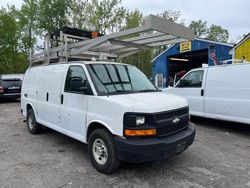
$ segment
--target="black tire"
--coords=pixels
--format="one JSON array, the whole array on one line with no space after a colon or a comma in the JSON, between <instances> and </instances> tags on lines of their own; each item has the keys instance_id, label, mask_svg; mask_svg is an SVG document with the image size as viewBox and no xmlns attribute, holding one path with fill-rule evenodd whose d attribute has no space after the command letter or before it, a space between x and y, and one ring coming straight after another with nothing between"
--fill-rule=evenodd
<instances>
[{"instance_id":1,"label":"black tire","mask_svg":"<svg viewBox=\"0 0 250 188\"><path fill-rule=\"evenodd\" d=\"M91 133L89 137L88 148L89 157L90 157L92 164L99 172L106 174L110 174L116 171L118 168L120 164L120 160L117 157L116 151L115 149L113 137L107 130L103 129L96 129ZM103 164L101 164L100 160L96 159L98 155L98 151L94 151L95 149L99 150L95 147L97 142L103 142L105 144L106 150L104 149L103 151L101 148L101 153L107 153L106 161L104 160L103 159ZM101 156L99 159L102 158Z\"/></svg>"},{"instance_id":2,"label":"black tire","mask_svg":"<svg viewBox=\"0 0 250 188\"><path fill-rule=\"evenodd\" d=\"M42 126L36 122L36 119L35 114L32 108L30 109L29 109L27 113L26 120L28 131L32 134L37 134L41 132Z\"/></svg>"}]
</instances>

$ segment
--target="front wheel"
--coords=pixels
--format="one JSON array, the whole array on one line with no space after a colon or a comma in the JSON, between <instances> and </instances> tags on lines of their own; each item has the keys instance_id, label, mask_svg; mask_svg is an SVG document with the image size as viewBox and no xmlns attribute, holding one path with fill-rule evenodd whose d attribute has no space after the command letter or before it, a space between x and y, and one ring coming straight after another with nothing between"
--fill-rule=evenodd
<instances>
[{"instance_id":1,"label":"front wheel","mask_svg":"<svg viewBox=\"0 0 250 188\"><path fill-rule=\"evenodd\" d=\"M120 164L120 160L117 157L114 144L113 137L109 132L104 129L96 129L90 134L88 146L88 150L91 161L93 165L98 171L102 173L109 174L113 173L118 168Z\"/></svg>"}]
</instances>

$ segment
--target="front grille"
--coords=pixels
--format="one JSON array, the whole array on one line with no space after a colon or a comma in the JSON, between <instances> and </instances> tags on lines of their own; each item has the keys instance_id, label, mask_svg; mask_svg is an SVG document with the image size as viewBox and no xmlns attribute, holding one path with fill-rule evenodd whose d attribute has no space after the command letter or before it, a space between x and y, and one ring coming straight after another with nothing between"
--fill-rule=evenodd
<instances>
[{"instance_id":1,"label":"front grille","mask_svg":"<svg viewBox=\"0 0 250 188\"><path fill-rule=\"evenodd\" d=\"M189 111L188 107L183 108L165 112L159 113L154 115L154 117L156 124L157 134L160 136L166 136L180 131L186 128L187 128L189 119Z\"/></svg>"}]
</instances>

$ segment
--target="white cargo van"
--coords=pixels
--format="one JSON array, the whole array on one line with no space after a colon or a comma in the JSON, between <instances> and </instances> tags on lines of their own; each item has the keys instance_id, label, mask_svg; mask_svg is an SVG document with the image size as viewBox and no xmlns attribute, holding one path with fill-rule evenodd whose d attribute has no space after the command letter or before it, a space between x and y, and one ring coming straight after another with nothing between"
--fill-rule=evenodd
<instances>
[{"instance_id":1,"label":"white cargo van","mask_svg":"<svg viewBox=\"0 0 250 188\"><path fill-rule=\"evenodd\" d=\"M28 68L24 77L21 98L21 110L27 121L27 126L30 133L36 134L45 126L83 142L88 144L89 155L94 167L99 171L103 173L111 173L118 168L120 161L126 161L135 163L151 161L163 159L181 152L188 148L193 143L195 136L195 126L189 122L189 108L186 100L180 97L165 93L155 88L142 72L133 66L124 64L107 62L86 62L81 61L73 62L35 66Z\"/></svg>"},{"instance_id":2,"label":"white cargo van","mask_svg":"<svg viewBox=\"0 0 250 188\"><path fill-rule=\"evenodd\" d=\"M228 64L195 69L190 71L179 80L173 88L168 88L163 91L170 93L176 94L185 97L188 101L191 115L223 120L243 123L250 124L250 63L239 63L237 64Z\"/></svg>"}]
</instances>

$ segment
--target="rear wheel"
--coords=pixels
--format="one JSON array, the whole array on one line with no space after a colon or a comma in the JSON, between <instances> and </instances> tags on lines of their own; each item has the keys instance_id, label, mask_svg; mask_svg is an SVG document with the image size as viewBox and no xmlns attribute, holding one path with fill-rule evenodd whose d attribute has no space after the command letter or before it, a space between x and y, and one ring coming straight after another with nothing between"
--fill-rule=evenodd
<instances>
[{"instance_id":1,"label":"rear wheel","mask_svg":"<svg viewBox=\"0 0 250 188\"><path fill-rule=\"evenodd\" d=\"M120 164L120 160L117 157L114 144L113 137L109 132L104 129L96 129L90 134L89 139L88 150L91 161L93 165L98 171L102 173L109 174L113 173L118 168Z\"/></svg>"},{"instance_id":2,"label":"rear wheel","mask_svg":"<svg viewBox=\"0 0 250 188\"><path fill-rule=\"evenodd\" d=\"M28 110L26 119L28 131L32 134L36 134L40 133L42 126L36 122L36 120L34 112L32 108Z\"/></svg>"}]
</instances>

